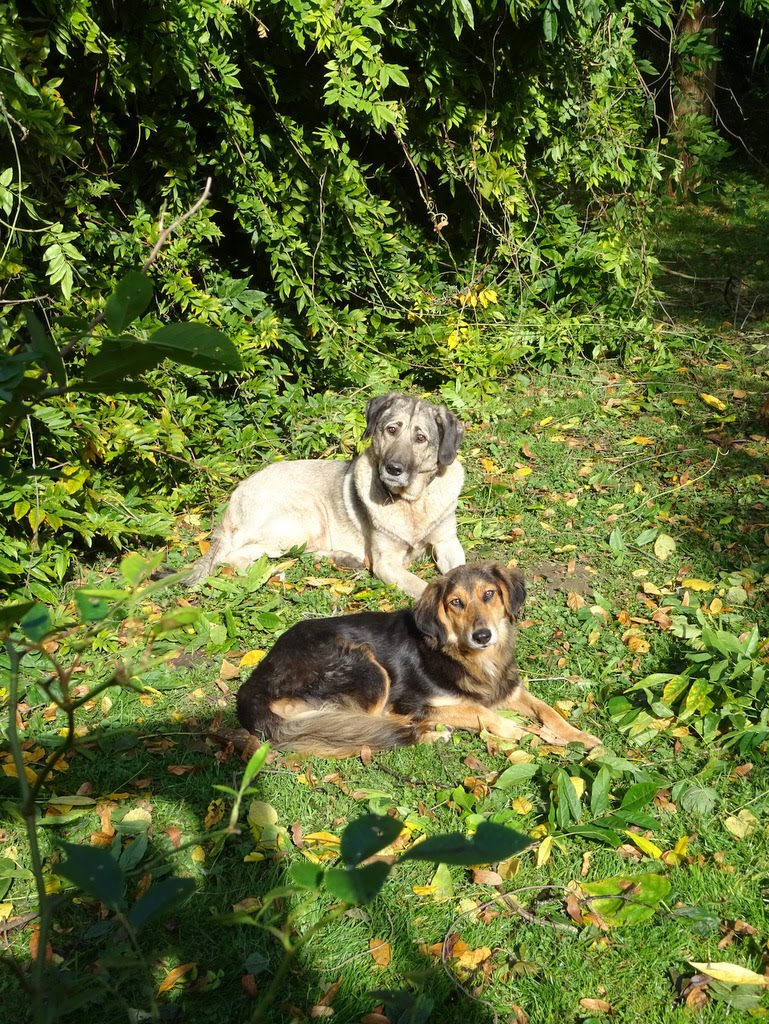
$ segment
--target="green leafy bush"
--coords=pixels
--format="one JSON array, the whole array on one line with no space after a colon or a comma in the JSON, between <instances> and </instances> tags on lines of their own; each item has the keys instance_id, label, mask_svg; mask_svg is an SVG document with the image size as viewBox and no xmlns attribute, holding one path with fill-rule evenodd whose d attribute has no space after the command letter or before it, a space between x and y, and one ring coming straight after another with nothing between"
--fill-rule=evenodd
<instances>
[{"instance_id":1,"label":"green leafy bush","mask_svg":"<svg viewBox=\"0 0 769 1024\"><path fill-rule=\"evenodd\" d=\"M717 628L701 609L696 608L690 616L679 613L677 627L684 644L683 656L684 666L680 671L652 673L639 681L627 692L641 692L646 696L649 710L633 708L625 697L611 701L613 715L622 729L629 732L636 742L656 731L654 722L667 720L689 725L708 743L721 736L725 746L736 746L742 753L758 746L769 738L769 681L767 677L767 641L755 626L739 634L729 629Z\"/></svg>"}]
</instances>

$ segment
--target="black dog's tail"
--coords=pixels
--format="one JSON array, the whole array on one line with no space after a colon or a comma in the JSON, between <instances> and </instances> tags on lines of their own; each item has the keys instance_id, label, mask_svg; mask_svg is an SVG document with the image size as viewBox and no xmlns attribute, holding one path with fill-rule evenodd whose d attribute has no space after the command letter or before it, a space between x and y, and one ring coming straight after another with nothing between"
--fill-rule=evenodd
<instances>
[{"instance_id":1,"label":"black dog's tail","mask_svg":"<svg viewBox=\"0 0 769 1024\"><path fill-rule=\"evenodd\" d=\"M345 708L327 708L291 719L284 719L271 716L267 732L270 740L276 747L286 750L325 756L343 757L357 755L364 746L373 751L379 751L393 747L411 745L419 741L420 729L404 720L393 717L370 715Z\"/></svg>"}]
</instances>

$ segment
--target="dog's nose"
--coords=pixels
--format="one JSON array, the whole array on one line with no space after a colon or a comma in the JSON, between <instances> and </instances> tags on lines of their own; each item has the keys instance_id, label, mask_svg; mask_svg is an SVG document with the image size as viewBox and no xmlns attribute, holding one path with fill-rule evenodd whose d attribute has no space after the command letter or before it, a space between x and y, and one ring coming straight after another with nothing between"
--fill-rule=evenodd
<instances>
[{"instance_id":1,"label":"dog's nose","mask_svg":"<svg viewBox=\"0 0 769 1024\"><path fill-rule=\"evenodd\" d=\"M482 628L473 631L472 635L473 641L480 645L484 645L488 644L491 638L491 630L487 628Z\"/></svg>"},{"instance_id":2,"label":"dog's nose","mask_svg":"<svg viewBox=\"0 0 769 1024\"><path fill-rule=\"evenodd\" d=\"M385 464L385 468L388 474L393 477L399 477L404 471L404 467L402 463L391 461Z\"/></svg>"}]
</instances>

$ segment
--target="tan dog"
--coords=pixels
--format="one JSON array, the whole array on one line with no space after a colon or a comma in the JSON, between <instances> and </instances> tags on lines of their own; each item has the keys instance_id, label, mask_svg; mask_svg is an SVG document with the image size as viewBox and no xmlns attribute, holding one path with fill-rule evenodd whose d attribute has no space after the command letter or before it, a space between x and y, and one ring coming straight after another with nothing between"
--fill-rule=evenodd
<instances>
[{"instance_id":1,"label":"tan dog","mask_svg":"<svg viewBox=\"0 0 769 1024\"><path fill-rule=\"evenodd\" d=\"M368 401L364 439L371 438L371 445L353 461L300 460L274 463L243 481L235 490L218 528L214 531L210 551L194 565L187 582L191 584L203 579L221 562L242 570L262 555L277 557L300 545L347 568L368 567L379 579L396 585L411 597L418 597L427 585L404 567L430 548L442 574L466 561L456 531L456 507L465 472L455 457L465 429L445 405L437 406L416 398L392 393Z\"/></svg>"}]
</instances>

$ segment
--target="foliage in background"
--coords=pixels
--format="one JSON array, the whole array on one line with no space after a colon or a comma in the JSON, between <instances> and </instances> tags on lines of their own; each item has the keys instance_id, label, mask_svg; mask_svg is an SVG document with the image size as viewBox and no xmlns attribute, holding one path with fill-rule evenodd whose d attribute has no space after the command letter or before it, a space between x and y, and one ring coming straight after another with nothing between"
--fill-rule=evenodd
<instances>
[{"instance_id":1,"label":"foliage in background","mask_svg":"<svg viewBox=\"0 0 769 1024\"><path fill-rule=\"evenodd\" d=\"M76 379L101 340L100 324L74 349L72 336L89 325L124 272L143 265L163 208L178 213L195 201L207 175L213 178L213 196L151 266L155 299L137 328L145 337L162 322L183 317L224 330L240 353L242 369L147 368L145 390L110 401L72 390L38 401L2 455L0 510L10 562L0 567L7 586L23 573L40 584L66 575L71 553L92 545L119 547L132 537L167 539L179 512L225 490L249 468L282 447L289 431L297 454L321 453L338 439L349 450L361 421L355 401L340 407L323 399L324 391L362 387L368 394L404 380L416 388L441 389L459 413L498 393L511 367L524 357L559 362L585 349L594 357L650 341L651 221L663 184L691 165L671 158L659 143L678 64L650 40L664 39L706 65L714 55L708 29L679 43L680 7L669 0L626 0L621 4L450 0L443 18L416 2L303 0L294 4L194 2L8 0L0 5L0 133L4 139L0 200L5 232L0 254L0 339L34 364L37 344L23 312L31 305ZM700 174L721 143L717 130L701 128L696 152ZM14 366L0 371L0 399L12 398ZM303 423L330 417L328 435L303 434ZM764 4L752 3L743 17L755 36Z\"/></svg>"}]
</instances>

